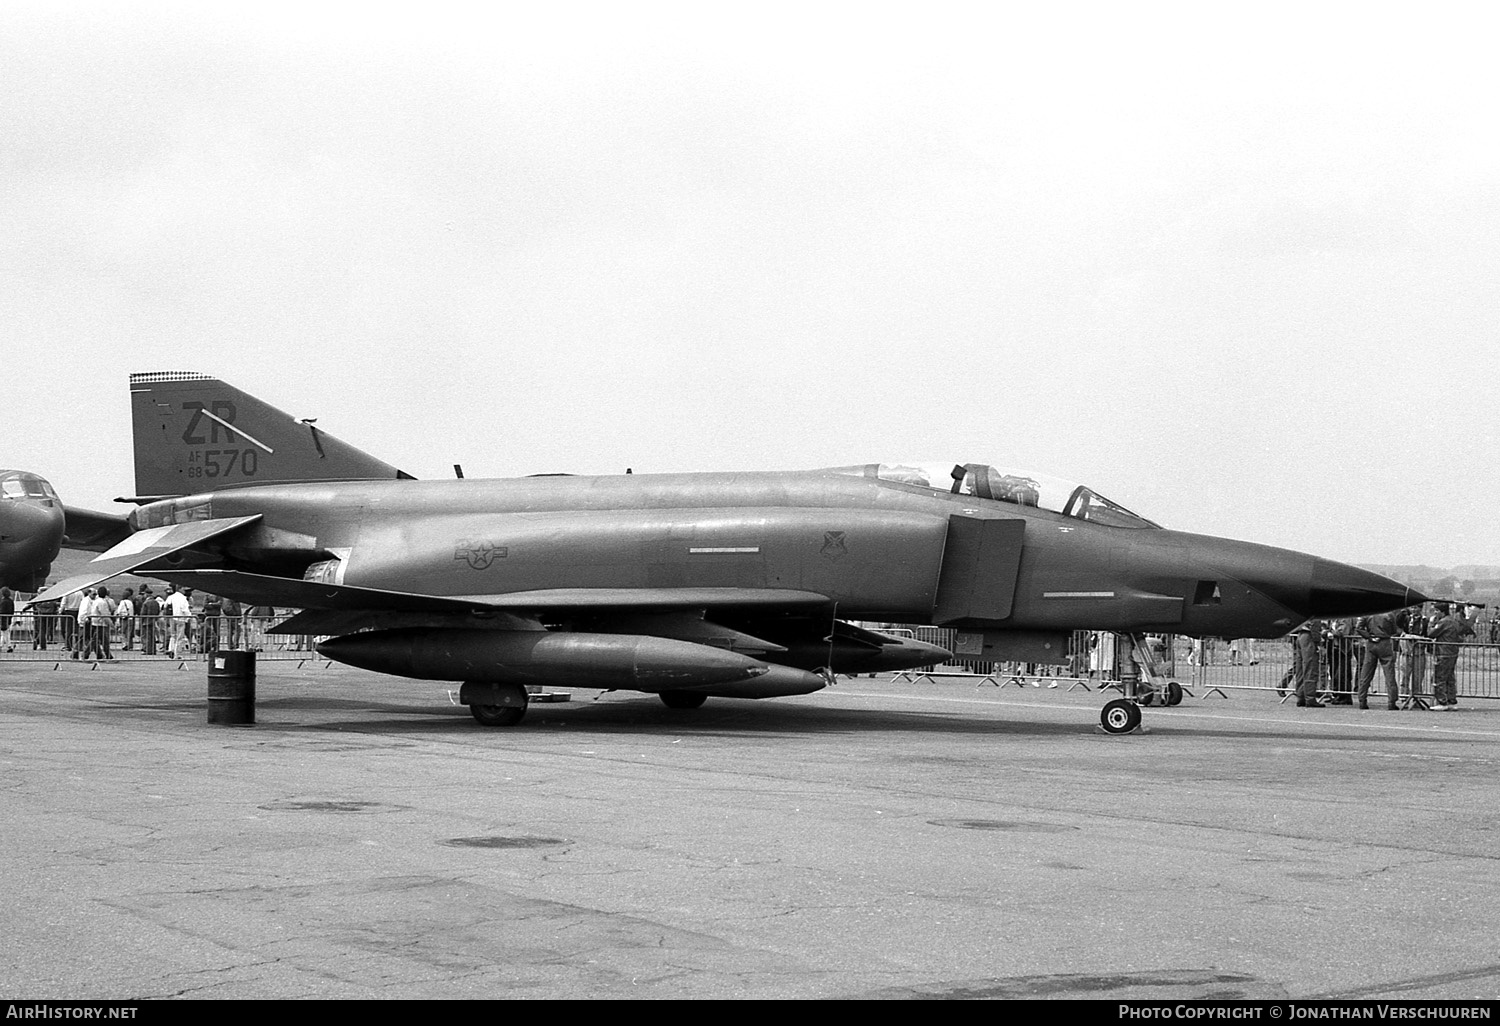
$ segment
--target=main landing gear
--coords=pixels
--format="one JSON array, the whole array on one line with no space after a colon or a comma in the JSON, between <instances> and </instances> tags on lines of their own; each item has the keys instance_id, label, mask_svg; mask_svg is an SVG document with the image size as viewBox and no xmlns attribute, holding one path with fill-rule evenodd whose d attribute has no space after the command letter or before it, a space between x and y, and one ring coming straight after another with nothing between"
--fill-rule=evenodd
<instances>
[{"instance_id":1,"label":"main landing gear","mask_svg":"<svg viewBox=\"0 0 1500 1026\"><path fill-rule=\"evenodd\" d=\"M504 727L516 725L524 718L529 702L527 690L523 685L485 682L464 682L460 690L459 703L468 705L474 720L487 727Z\"/></svg>"}]
</instances>

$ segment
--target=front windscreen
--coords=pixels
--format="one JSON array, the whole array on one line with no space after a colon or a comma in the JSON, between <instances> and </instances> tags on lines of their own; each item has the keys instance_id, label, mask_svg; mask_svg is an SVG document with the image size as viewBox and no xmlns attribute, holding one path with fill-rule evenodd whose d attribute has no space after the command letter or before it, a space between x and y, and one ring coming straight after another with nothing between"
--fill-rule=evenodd
<instances>
[{"instance_id":1,"label":"front windscreen","mask_svg":"<svg viewBox=\"0 0 1500 1026\"><path fill-rule=\"evenodd\" d=\"M7 499L20 499L24 498L41 499L52 499L57 497L48 482L38 477L26 474L12 474L0 479L0 497Z\"/></svg>"}]
</instances>

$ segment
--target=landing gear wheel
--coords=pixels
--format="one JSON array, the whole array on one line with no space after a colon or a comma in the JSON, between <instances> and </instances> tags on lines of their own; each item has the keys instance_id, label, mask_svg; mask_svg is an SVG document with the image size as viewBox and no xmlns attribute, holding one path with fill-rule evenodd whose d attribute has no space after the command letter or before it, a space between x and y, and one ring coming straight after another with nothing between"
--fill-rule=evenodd
<instances>
[{"instance_id":1,"label":"landing gear wheel","mask_svg":"<svg viewBox=\"0 0 1500 1026\"><path fill-rule=\"evenodd\" d=\"M508 727L519 723L525 714L529 703L528 691L525 686L513 683L474 681L465 681L461 687L458 700L469 707L471 714L477 722L487 727Z\"/></svg>"},{"instance_id":2,"label":"landing gear wheel","mask_svg":"<svg viewBox=\"0 0 1500 1026\"><path fill-rule=\"evenodd\" d=\"M1180 685L1176 682L1169 681L1166 686L1165 700L1164 704L1168 706L1175 706L1181 703L1183 696L1183 691Z\"/></svg>"},{"instance_id":3,"label":"landing gear wheel","mask_svg":"<svg viewBox=\"0 0 1500 1026\"><path fill-rule=\"evenodd\" d=\"M1155 700L1155 692L1148 690L1138 693L1137 700L1140 706L1151 706Z\"/></svg>"},{"instance_id":4,"label":"landing gear wheel","mask_svg":"<svg viewBox=\"0 0 1500 1026\"><path fill-rule=\"evenodd\" d=\"M473 717L481 724L488 727L512 726L520 722L526 711L526 707L481 705L472 703L469 708Z\"/></svg>"},{"instance_id":5,"label":"landing gear wheel","mask_svg":"<svg viewBox=\"0 0 1500 1026\"><path fill-rule=\"evenodd\" d=\"M1101 725L1108 734L1125 734L1136 729L1142 720L1139 705L1126 699L1116 699L1106 704L1101 711Z\"/></svg>"},{"instance_id":6,"label":"landing gear wheel","mask_svg":"<svg viewBox=\"0 0 1500 1026\"><path fill-rule=\"evenodd\" d=\"M706 695L701 693L686 691L664 691L658 695L667 708L685 710L695 709L702 706L706 700Z\"/></svg>"}]
</instances>

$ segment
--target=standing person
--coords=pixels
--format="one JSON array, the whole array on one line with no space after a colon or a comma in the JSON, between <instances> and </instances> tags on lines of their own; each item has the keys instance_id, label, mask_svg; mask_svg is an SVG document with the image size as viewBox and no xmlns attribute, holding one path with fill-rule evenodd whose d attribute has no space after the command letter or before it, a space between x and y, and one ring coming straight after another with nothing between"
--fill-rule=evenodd
<instances>
[{"instance_id":1,"label":"standing person","mask_svg":"<svg viewBox=\"0 0 1500 1026\"><path fill-rule=\"evenodd\" d=\"M217 595L203 595L202 600L202 642L198 646L199 651L210 652L219 651L220 645L219 631L223 624L223 600Z\"/></svg>"},{"instance_id":2,"label":"standing person","mask_svg":"<svg viewBox=\"0 0 1500 1026\"><path fill-rule=\"evenodd\" d=\"M1400 639L1400 666L1404 689L1410 700L1412 709L1420 709L1430 644L1425 637L1432 621L1424 614L1424 608L1419 606L1409 613L1405 632Z\"/></svg>"},{"instance_id":3,"label":"standing person","mask_svg":"<svg viewBox=\"0 0 1500 1026\"><path fill-rule=\"evenodd\" d=\"M172 590L167 599L167 611L171 618L172 626L171 640L167 654L173 658L185 658L190 649L189 630L194 615L191 603L191 589Z\"/></svg>"},{"instance_id":4,"label":"standing person","mask_svg":"<svg viewBox=\"0 0 1500 1026\"><path fill-rule=\"evenodd\" d=\"M1438 604L1439 619L1428 629L1428 635L1435 643L1435 660L1433 690L1434 702L1431 708L1435 711L1449 711L1457 708L1456 677L1456 665L1459 653L1459 647L1464 638L1474 636L1475 631L1458 606L1450 608L1445 604Z\"/></svg>"},{"instance_id":5,"label":"standing person","mask_svg":"<svg viewBox=\"0 0 1500 1026\"><path fill-rule=\"evenodd\" d=\"M246 647L253 651L261 651L264 645L265 631L270 620L275 617L275 609L271 606L256 606L248 608L245 618L245 629Z\"/></svg>"},{"instance_id":6,"label":"standing person","mask_svg":"<svg viewBox=\"0 0 1500 1026\"><path fill-rule=\"evenodd\" d=\"M1324 704L1350 705L1354 702L1353 695L1358 675L1360 649L1355 636L1355 621L1351 619L1343 619L1329 623L1324 631L1323 652L1329 678L1329 692Z\"/></svg>"},{"instance_id":7,"label":"standing person","mask_svg":"<svg viewBox=\"0 0 1500 1026\"><path fill-rule=\"evenodd\" d=\"M160 601L161 613L157 623L158 645L158 650L162 655L170 657L173 646L173 637L174 623L169 603L170 597L176 590L175 586L169 584Z\"/></svg>"},{"instance_id":8,"label":"standing person","mask_svg":"<svg viewBox=\"0 0 1500 1026\"><path fill-rule=\"evenodd\" d=\"M157 647L157 621L161 613L161 603L151 591L149 586L143 586L141 591L140 628L141 652L147 656L155 656Z\"/></svg>"},{"instance_id":9,"label":"standing person","mask_svg":"<svg viewBox=\"0 0 1500 1026\"><path fill-rule=\"evenodd\" d=\"M100 658L109 661L115 661L111 649L111 633L117 605L110 597L108 587L100 587L93 601L91 618L95 634L94 644Z\"/></svg>"},{"instance_id":10,"label":"standing person","mask_svg":"<svg viewBox=\"0 0 1500 1026\"><path fill-rule=\"evenodd\" d=\"M122 650L129 651L134 649L134 645L136 625L136 611L133 598L134 594L133 589L127 588L115 610L115 617L121 628Z\"/></svg>"},{"instance_id":11,"label":"standing person","mask_svg":"<svg viewBox=\"0 0 1500 1026\"><path fill-rule=\"evenodd\" d=\"M203 610L201 652L216 652L221 648L222 636L223 605L221 597L214 595L205 595Z\"/></svg>"},{"instance_id":12,"label":"standing person","mask_svg":"<svg viewBox=\"0 0 1500 1026\"><path fill-rule=\"evenodd\" d=\"M95 592L93 588L84 588L77 612L77 630L73 652L73 659L80 659L80 649L84 660L96 653L92 620Z\"/></svg>"},{"instance_id":13,"label":"standing person","mask_svg":"<svg viewBox=\"0 0 1500 1026\"><path fill-rule=\"evenodd\" d=\"M72 657L77 658L75 640L80 606L84 596L79 590L67 594L62 600L60 607L60 617L58 621L62 648L73 653Z\"/></svg>"},{"instance_id":14,"label":"standing person","mask_svg":"<svg viewBox=\"0 0 1500 1026\"><path fill-rule=\"evenodd\" d=\"M1296 632L1297 644L1296 664L1297 670L1297 707L1323 708L1325 704L1317 700L1321 661L1322 623L1317 620L1308 620Z\"/></svg>"},{"instance_id":15,"label":"standing person","mask_svg":"<svg viewBox=\"0 0 1500 1026\"><path fill-rule=\"evenodd\" d=\"M1399 706L1399 693L1396 680L1394 638L1402 631L1396 613L1388 612L1361 619L1356 627L1364 642L1356 691L1358 709L1368 709L1368 692L1378 665L1384 673L1388 710L1396 710Z\"/></svg>"},{"instance_id":16,"label":"standing person","mask_svg":"<svg viewBox=\"0 0 1500 1026\"><path fill-rule=\"evenodd\" d=\"M0 637L3 641L5 651L10 652L14 650L11 637L11 629L12 623L15 618L15 605L13 593L8 587L0 587Z\"/></svg>"},{"instance_id":17,"label":"standing person","mask_svg":"<svg viewBox=\"0 0 1500 1026\"><path fill-rule=\"evenodd\" d=\"M168 584L160 602L161 614L158 625L159 643L159 649L164 656L171 658L175 650L174 627L174 621L172 613L171 600L177 589L175 585Z\"/></svg>"},{"instance_id":18,"label":"standing person","mask_svg":"<svg viewBox=\"0 0 1500 1026\"><path fill-rule=\"evenodd\" d=\"M231 650L239 650L241 642L243 611L239 602L232 598L226 598L222 600L221 609L225 630L224 641L227 648Z\"/></svg>"},{"instance_id":19,"label":"standing person","mask_svg":"<svg viewBox=\"0 0 1500 1026\"><path fill-rule=\"evenodd\" d=\"M53 639L57 623L59 606L57 600L50 600L45 602L33 604L31 608L33 613L33 650L46 651Z\"/></svg>"}]
</instances>

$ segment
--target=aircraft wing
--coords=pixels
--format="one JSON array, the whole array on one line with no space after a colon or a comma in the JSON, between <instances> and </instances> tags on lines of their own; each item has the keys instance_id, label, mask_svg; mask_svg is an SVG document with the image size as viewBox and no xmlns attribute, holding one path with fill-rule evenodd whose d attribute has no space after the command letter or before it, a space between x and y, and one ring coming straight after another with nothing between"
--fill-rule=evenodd
<instances>
[{"instance_id":1,"label":"aircraft wing","mask_svg":"<svg viewBox=\"0 0 1500 1026\"><path fill-rule=\"evenodd\" d=\"M245 517L196 521L144 530L133 533L88 563L84 571L56 583L33 599L33 603L59 598L77 590L94 585L215 537L225 534L261 519L260 514Z\"/></svg>"},{"instance_id":2,"label":"aircraft wing","mask_svg":"<svg viewBox=\"0 0 1500 1026\"><path fill-rule=\"evenodd\" d=\"M818 593L786 589L706 588L648 588L554 589L483 595L443 596L391 591L226 570L154 571L154 577L247 603L313 609L467 614L478 611L500 611L519 614L613 609L622 610L704 609L793 610L827 607L831 600Z\"/></svg>"},{"instance_id":3,"label":"aircraft wing","mask_svg":"<svg viewBox=\"0 0 1500 1026\"><path fill-rule=\"evenodd\" d=\"M65 523L65 534L62 544L65 548L89 551L104 552L130 536L130 529L125 515L100 512L64 505Z\"/></svg>"}]
</instances>

